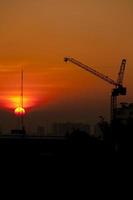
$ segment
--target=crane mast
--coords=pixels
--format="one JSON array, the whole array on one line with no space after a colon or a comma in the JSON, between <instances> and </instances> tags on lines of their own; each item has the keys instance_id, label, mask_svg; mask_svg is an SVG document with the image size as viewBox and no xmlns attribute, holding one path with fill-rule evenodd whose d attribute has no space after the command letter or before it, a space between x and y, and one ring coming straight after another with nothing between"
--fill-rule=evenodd
<instances>
[{"instance_id":1,"label":"crane mast","mask_svg":"<svg viewBox=\"0 0 133 200\"><path fill-rule=\"evenodd\" d=\"M123 86L124 71L125 71L126 60L124 59L123 59L121 64L119 74L118 72L118 77L117 81L115 81L109 77L101 73L86 65L71 57L64 57L64 61L66 62L68 61L78 66L79 67L80 67L96 76L105 81L115 86L115 89L114 87L111 93L111 123L114 119L115 120L116 115L117 103L117 96L122 95L126 95L126 88L124 87Z\"/></svg>"},{"instance_id":2,"label":"crane mast","mask_svg":"<svg viewBox=\"0 0 133 200\"><path fill-rule=\"evenodd\" d=\"M124 74L125 69L126 61L127 60L123 59L120 67L120 72L119 70L117 82L120 86L121 85L123 84Z\"/></svg>"}]
</instances>

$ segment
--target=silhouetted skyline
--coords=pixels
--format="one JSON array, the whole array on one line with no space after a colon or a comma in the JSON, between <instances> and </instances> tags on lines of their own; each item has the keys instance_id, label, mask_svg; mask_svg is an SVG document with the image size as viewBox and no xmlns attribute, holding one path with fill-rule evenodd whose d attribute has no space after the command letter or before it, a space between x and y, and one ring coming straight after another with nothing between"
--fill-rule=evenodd
<instances>
[{"instance_id":1,"label":"silhouetted skyline","mask_svg":"<svg viewBox=\"0 0 133 200\"><path fill-rule=\"evenodd\" d=\"M66 64L63 60L64 56L71 56L96 69L102 73L106 74L116 80L120 63L123 58L127 59L127 64L124 83L128 90L127 96L120 98L119 102L132 102L133 97L132 86L132 67L133 63L132 52L132 42L133 28L132 24L133 14L132 10L133 4L130 0L107 1L91 0L69 0L64 2L60 0L48 0L44 1L40 0L16 0L10 1L9 0L0 2L0 21L1 27L0 36L1 40L0 57L0 125L9 128L13 126L16 122L16 117L13 113L20 95L20 71L22 66L24 70L24 106L27 110L26 123L37 126L45 121L69 121L86 122L90 124L96 122L99 115L103 115L109 121L110 109L110 94L112 87L107 84L103 81L70 64Z\"/></svg>"}]
</instances>

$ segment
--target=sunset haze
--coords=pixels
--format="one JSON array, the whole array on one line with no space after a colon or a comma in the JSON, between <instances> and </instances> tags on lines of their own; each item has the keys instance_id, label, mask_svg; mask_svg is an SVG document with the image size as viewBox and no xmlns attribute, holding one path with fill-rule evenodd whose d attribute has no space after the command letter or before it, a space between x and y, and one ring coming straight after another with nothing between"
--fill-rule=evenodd
<instances>
[{"instance_id":1,"label":"sunset haze","mask_svg":"<svg viewBox=\"0 0 133 200\"><path fill-rule=\"evenodd\" d=\"M85 64L112 78L113 80L117 80L118 73L122 59L127 59L124 82L128 92L126 97L119 97L120 101L129 102L133 101L132 81L133 67L133 58L132 54L133 42L133 2L130 0L114 0L110 1L88 0L69 0L65 1L59 0L5 0L0 2L0 104L1 108L0 119L0 125L3 129L6 127L12 128L15 124L14 109L18 106L17 99L14 103L14 98L19 98L20 94L21 81L20 80L22 66L24 71L24 107L27 111L26 122L28 127L36 126L42 124L46 121L81 121L91 123L95 123L99 115L104 115L107 120L109 120L110 112L110 98L112 86L106 82L83 70L72 64L64 62L64 57L69 56L73 57ZM5 122L6 116L8 120Z\"/></svg>"}]
</instances>

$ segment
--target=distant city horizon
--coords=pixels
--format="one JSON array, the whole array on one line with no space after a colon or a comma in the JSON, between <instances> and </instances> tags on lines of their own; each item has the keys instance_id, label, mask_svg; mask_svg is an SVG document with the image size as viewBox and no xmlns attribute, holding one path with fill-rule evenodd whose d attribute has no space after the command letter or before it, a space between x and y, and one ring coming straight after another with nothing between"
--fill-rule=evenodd
<instances>
[{"instance_id":1,"label":"distant city horizon","mask_svg":"<svg viewBox=\"0 0 133 200\"><path fill-rule=\"evenodd\" d=\"M1 27L0 34L1 41L0 56L0 129L6 132L18 126L18 119L14 112L18 114L26 112L24 119L25 126L30 132L34 132L35 128L44 124L48 121L49 123L58 122L79 122L93 124L97 122L99 116L103 116L106 121L110 122L111 108L111 96L112 90L116 87L128 90L124 97L119 95L123 93L118 91L118 106L123 102L133 103L132 79L133 69L132 43L133 31L132 21L133 17L133 4L131 0L105 1L69 0L65 1L59 0L48 0L44 1L40 0L12 0L0 1L0 23ZM64 58L71 57L99 72L104 79L80 68L73 63L66 63ZM126 61L123 77L122 84L115 84L118 79L118 75L122 60ZM113 80L114 85L110 85L110 81L104 81L108 79ZM22 70L23 72L23 85L21 84L22 78Z\"/></svg>"}]
</instances>

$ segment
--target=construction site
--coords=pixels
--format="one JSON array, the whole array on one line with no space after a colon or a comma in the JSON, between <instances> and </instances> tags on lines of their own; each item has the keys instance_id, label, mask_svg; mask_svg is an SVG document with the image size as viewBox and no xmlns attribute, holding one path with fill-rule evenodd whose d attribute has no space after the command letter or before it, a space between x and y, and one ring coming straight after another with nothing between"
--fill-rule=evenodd
<instances>
[{"instance_id":1,"label":"construction site","mask_svg":"<svg viewBox=\"0 0 133 200\"><path fill-rule=\"evenodd\" d=\"M117 80L114 80L108 76L101 73L97 71L91 67L86 65L75 59L71 57L64 57L64 61L67 62L69 62L75 65L96 76L109 84L113 85L114 87L111 92L110 95L110 120L109 127L110 127L107 131L106 127L106 123L104 122L104 118L101 116L100 115L101 120L100 124L103 129L103 133L104 131L104 125L105 127L105 132L108 132L105 134L109 135L109 131L110 132L112 136L114 141L111 142L114 143L116 149L118 150L118 147L123 140L124 143L124 138L128 140L129 134L131 138L131 136L133 119L133 103L121 102L119 106L118 103L118 98L119 96L123 96L127 94L127 89L124 85L123 83L125 70L126 66L126 59L123 59L121 63L120 68L118 72L118 76ZM130 133L130 134L127 133L131 132Z\"/></svg>"},{"instance_id":2,"label":"construction site","mask_svg":"<svg viewBox=\"0 0 133 200\"><path fill-rule=\"evenodd\" d=\"M69 57L65 57L64 60L65 62L69 62L101 79L107 83L115 87L113 87L110 93L110 103L109 101L110 109L110 122L108 123L104 120L103 116L99 116L100 121L95 128L95 134L93 135L88 134L89 128L87 125L83 126L82 124L74 125L70 123L64 124L55 124L54 131L57 132L56 137L52 137L28 136L25 129L24 118L23 112L18 118L20 119L20 129L16 130L12 130L11 135L4 135L0 137L0 142L1 156L3 155L10 156L20 155L23 156L38 156L44 158L52 159L59 158L69 158L77 156L84 157L86 158L86 156L93 157L93 155L98 156L103 156L108 155L108 157L121 154L123 152L129 152L131 147L131 136L133 129L133 103L122 102L119 106L118 103L118 97L123 96L127 94L127 90L123 83L124 78L124 74L126 66L126 61L124 58L122 61L118 73L118 77L116 81L109 77L103 74L73 58ZM23 107L23 70L21 76L21 97L22 109ZM64 132L64 136L60 136L58 131ZM42 129L40 126L40 132ZM75 126L75 128L72 127Z\"/></svg>"}]
</instances>

